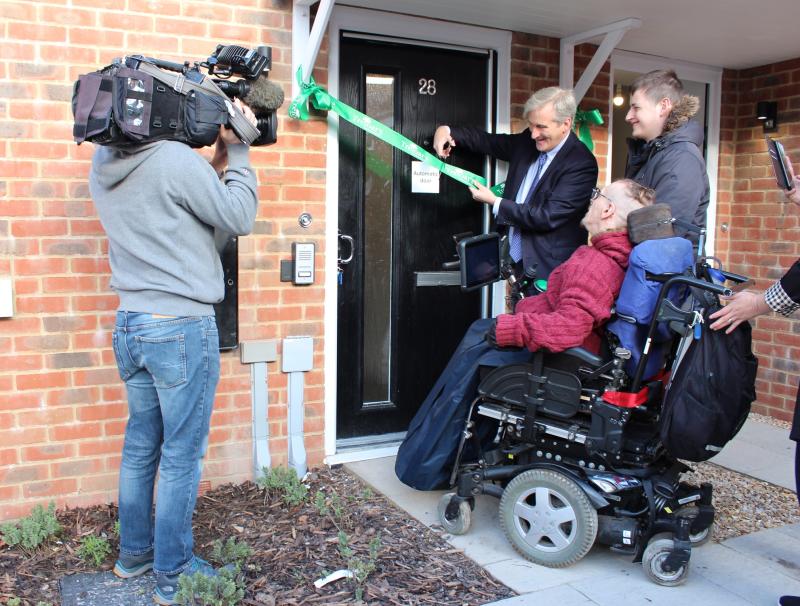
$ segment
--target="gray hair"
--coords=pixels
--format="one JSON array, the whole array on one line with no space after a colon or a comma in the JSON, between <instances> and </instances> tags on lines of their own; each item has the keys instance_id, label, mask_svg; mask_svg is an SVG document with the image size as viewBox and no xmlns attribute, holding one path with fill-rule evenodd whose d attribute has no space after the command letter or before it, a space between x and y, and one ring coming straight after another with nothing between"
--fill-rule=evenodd
<instances>
[{"instance_id":1,"label":"gray hair","mask_svg":"<svg viewBox=\"0 0 800 606\"><path fill-rule=\"evenodd\" d=\"M577 104L572 90L562 89L558 87L547 87L534 92L526 102L523 111L523 117L527 118L528 114L532 111L537 110L547 104L552 102L555 113L555 119L560 122L564 122L570 119L574 119L577 107Z\"/></svg>"}]
</instances>

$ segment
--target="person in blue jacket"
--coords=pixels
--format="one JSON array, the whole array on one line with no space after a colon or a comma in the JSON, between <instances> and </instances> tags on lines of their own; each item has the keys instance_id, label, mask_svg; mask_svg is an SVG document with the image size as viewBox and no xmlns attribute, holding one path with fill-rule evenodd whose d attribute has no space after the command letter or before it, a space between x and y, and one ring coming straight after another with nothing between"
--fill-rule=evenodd
<instances>
[{"instance_id":1,"label":"person in blue jacket","mask_svg":"<svg viewBox=\"0 0 800 606\"><path fill-rule=\"evenodd\" d=\"M628 142L628 155L625 176L656 191L656 203L670 204L674 218L700 228L706 227L706 213L710 198L710 187L703 154L704 131L701 124L692 119L699 109L699 100L694 96L684 94L683 84L672 70L657 70L639 76L631 85L630 108L625 119L632 127L632 138ZM685 237L697 245L698 235L676 224L676 235Z\"/></svg>"}]
</instances>

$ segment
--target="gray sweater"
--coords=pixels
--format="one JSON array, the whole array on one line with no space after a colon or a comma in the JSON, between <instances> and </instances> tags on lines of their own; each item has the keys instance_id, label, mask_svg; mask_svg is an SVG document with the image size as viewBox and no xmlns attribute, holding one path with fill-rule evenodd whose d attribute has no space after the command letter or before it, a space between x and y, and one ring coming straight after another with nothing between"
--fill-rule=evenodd
<instances>
[{"instance_id":1,"label":"gray sweater","mask_svg":"<svg viewBox=\"0 0 800 606\"><path fill-rule=\"evenodd\" d=\"M215 243L215 230L240 235L248 234L253 229L257 208L256 178L249 164L249 151L246 145L228 145L228 168L222 182L208 162L185 144L172 141L161 141L126 150L98 146L94 154L89 181L91 194L109 241L109 259L112 273L111 286L119 295L119 310L180 316L195 315L214 315L213 304L220 302L224 295L223 271Z\"/></svg>"}]
</instances>

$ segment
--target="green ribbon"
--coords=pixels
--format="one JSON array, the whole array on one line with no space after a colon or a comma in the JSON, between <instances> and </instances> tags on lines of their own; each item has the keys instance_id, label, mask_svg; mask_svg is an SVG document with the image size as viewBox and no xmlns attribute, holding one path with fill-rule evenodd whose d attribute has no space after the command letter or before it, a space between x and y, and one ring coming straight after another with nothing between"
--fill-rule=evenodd
<instances>
[{"instance_id":1,"label":"green ribbon","mask_svg":"<svg viewBox=\"0 0 800 606\"><path fill-rule=\"evenodd\" d=\"M306 84L302 78L302 68L298 68L296 76L301 92L289 105L288 114L290 118L306 121L309 117L308 102L317 110L333 111L349 122L416 159L425 162L447 176L465 185L470 186L477 182L485 186L487 183L485 178L455 166L446 163L399 133L385 125L333 97L323 88L315 83L311 76ZM493 193L498 196L502 195L504 184L501 183L490 188Z\"/></svg>"},{"instance_id":2,"label":"green ribbon","mask_svg":"<svg viewBox=\"0 0 800 606\"><path fill-rule=\"evenodd\" d=\"M578 110L575 115L574 126L578 137L587 147L590 151L594 152L594 144L592 139L590 127L593 125L601 125L604 123L599 109L592 109L590 110Z\"/></svg>"}]
</instances>

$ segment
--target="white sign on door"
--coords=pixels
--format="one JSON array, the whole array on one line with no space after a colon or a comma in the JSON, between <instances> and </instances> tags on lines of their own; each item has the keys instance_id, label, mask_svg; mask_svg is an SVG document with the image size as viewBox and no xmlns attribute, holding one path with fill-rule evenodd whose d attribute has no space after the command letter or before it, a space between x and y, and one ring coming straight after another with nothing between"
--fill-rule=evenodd
<instances>
[{"instance_id":1,"label":"white sign on door","mask_svg":"<svg viewBox=\"0 0 800 606\"><path fill-rule=\"evenodd\" d=\"M440 191L439 187L440 179L440 171L426 163L421 161L412 161L412 180L411 193L429 193L438 194Z\"/></svg>"}]
</instances>

